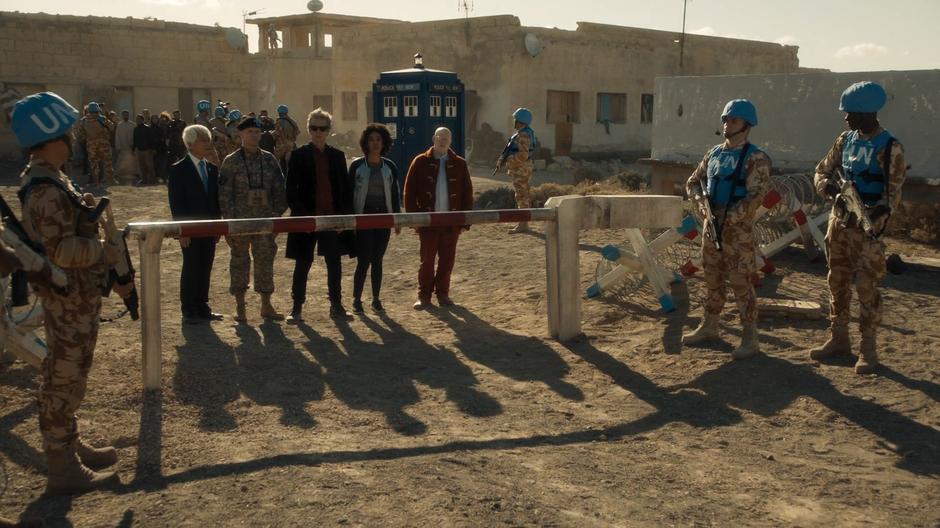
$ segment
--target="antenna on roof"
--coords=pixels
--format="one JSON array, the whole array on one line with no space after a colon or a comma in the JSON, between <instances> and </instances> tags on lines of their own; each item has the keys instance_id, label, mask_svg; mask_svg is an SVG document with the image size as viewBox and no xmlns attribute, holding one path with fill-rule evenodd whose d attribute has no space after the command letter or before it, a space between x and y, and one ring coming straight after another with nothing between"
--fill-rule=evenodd
<instances>
[{"instance_id":1,"label":"antenna on roof","mask_svg":"<svg viewBox=\"0 0 940 528\"><path fill-rule=\"evenodd\" d=\"M469 18L469 14L473 9L473 0L458 0L458 11L463 11L466 18Z\"/></svg>"}]
</instances>

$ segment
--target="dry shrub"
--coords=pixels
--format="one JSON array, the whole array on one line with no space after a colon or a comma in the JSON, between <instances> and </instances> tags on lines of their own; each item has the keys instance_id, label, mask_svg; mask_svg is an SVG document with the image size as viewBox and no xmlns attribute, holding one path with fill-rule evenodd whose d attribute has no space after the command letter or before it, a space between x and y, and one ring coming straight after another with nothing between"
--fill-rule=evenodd
<instances>
[{"instance_id":1,"label":"dry shrub","mask_svg":"<svg viewBox=\"0 0 940 528\"><path fill-rule=\"evenodd\" d=\"M915 241L934 244L940 244L940 204L919 203L911 202L902 202L892 214L890 221L889 233L896 236L908 237Z\"/></svg>"}]
</instances>

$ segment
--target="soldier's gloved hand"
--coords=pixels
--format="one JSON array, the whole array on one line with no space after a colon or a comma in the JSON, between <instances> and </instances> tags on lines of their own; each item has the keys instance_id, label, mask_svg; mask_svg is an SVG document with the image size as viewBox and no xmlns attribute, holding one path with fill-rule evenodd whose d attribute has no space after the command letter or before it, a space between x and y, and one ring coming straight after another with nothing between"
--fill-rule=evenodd
<instances>
[{"instance_id":1,"label":"soldier's gloved hand","mask_svg":"<svg viewBox=\"0 0 940 528\"><path fill-rule=\"evenodd\" d=\"M38 271L31 271L26 274L27 281L35 285L51 289L56 287L52 280L52 270L50 265L48 262L44 262L43 268Z\"/></svg>"},{"instance_id":2,"label":"soldier's gloved hand","mask_svg":"<svg viewBox=\"0 0 940 528\"><path fill-rule=\"evenodd\" d=\"M843 197L840 194L835 197L835 200L833 206L833 214L839 218L846 219L847 215L847 204Z\"/></svg>"},{"instance_id":3,"label":"soldier's gloved hand","mask_svg":"<svg viewBox=\"0 0 940 528\"><path fill-rule=\"evenodd\" d=\"M869 216L871 222L875 230L876 234L881 233L885 228L891 212L891 208L883 204L877 204Z\"/></svg>"},{"instance_id":4,"label":"soldier's gloved hand","mask_svg":"<svg viewBox=\"0 0 940 528\"><path fill-rule=\"evenodd\" d=\"M823 191L824 195L831 199L835 199L841 192L841 187L832 180L827 180L824 187Z\"/></svg>"},{"instance_id":5,"label":"soldier's gloved hand","mask_svg":"<svg viewBox=\"0 0 940 528\"><path fill-rule=\"evenodd\" d=\"M116 281L113 285L113 291L117 293L122 299L126 299L133 291L135 287L134 281L132 280L125 284L121 284Z\"/></svg>"}]
</instances>

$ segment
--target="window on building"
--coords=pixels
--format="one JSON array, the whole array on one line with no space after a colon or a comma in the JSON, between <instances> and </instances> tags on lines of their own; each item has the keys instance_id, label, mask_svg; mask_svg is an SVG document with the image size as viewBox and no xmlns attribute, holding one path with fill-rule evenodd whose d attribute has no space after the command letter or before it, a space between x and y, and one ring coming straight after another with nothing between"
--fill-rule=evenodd
<instances>
[{"instance_id":1,"label":"window on building","mask_svg":"<svg viewBox=\"0 0 940 528\"><path fill-rule=\"evenodd\" d=\"M550 124L565 123L580 123L580 118L579 112L580 108L580 93L576 92L547 90L547 105L546 122Z\"/></svg>"},{"instance_id":2,"label":"window on building","mask_svg":"<svg viewBox=\"0 0 940 528\"><path fill-rule=\"evenodd\" d=\"M323 44L325 48L332 48L333 44L333 38L332 34L324 34L324 40Z\"/></svg>"},{"instance_id":3,"label":"window on building","mask_svg":"<svg viewBox=\"0 0 940 528\"><path fill-rule=\"evenodd\" d=\"M600 123L621 124L626 123L626 94L620 93L597 93L597 105L596 120Z\"/></svg>"},{"instance_id":4,"label":"window on building","mask_svg":"<svg viewBox=\"0 0 940 528\"><path fill-rule=\"evenodd\" d=\"M313 95L313 109L320 108L332 114L333 113L332 104L332 95Z\"/></svg>"},{"instance_id":5,"label":"window on building","mask_svg":"<svg viewBox=\"0 0 940 528\"><path fill-rule=\"evenodd\" d=\"M404 117L418 117L418 96L404 96L403 99L404 113Z\"/></svg>"},{"instance_id":6,"label":"window on building","mask_svg":"<svg viewBox=\"0 0 940 528\"><path fill-rule=\"evenodd\" d=\"M357 92L342 92L342 119L345 121L354 121L358 120Z\"/></svg>"},{"instance_id":7,"label":"window on building","mask_svg":"<svg viewBox=\"0 0 940 528\"><path fill-rule=\"evenodd\" d=\"M383 117L388 118L393 118L398 117L398 98L394 96L388 96L383 98Z\"/></svg>"},{"instance_id":8,"label":"window on building","mask_svg":"<svg viewBox=\"0 0 940 528\"><path fill-rule=\"evenodd\" d=\"M445 98L445 117L451 118L455 118L457 115L457 96L449 96Z\"/></svg>"},{"instance_id":9,"label":"window on building","mask_svg":"<svg viewBox=\"0 0 940 528\"><path fill-rule=\"evenodd\" d=\"M371 92L365 94L364 98L365 100L365 105L367 117L367 122L374 122L373 96Z\"/></svg>"},{"instance_id":10,"label":"window on building","mask_svg":"<svg viewBox=\"0 0 940 528\"><path fill-rule=\"evenodd\" d=\"M429 115L432 117L441 117L441 96L430 96Z\"/></svg>"},{"instance_id":11,"label":"window on building","mask_svg":"<svg viewBox=\"0 0 940 528\"><path fill-rule=\"evenodd\" d=\"M642 94L641 99L641 117L640 121L647 124L653 122L653 116L654 98L653 94Z\"/></svg>"}]
</instances>

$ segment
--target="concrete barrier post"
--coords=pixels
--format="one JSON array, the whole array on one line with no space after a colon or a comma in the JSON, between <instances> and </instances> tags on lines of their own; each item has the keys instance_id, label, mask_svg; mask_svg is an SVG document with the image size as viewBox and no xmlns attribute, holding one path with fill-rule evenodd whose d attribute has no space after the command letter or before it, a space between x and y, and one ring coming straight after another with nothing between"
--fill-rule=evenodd
<instances>
[{"instance_id":1,"label":"concrete barrier post","mask_svg":"<svg viewBox=\"0 0 940 528\"><path fill-rule=\"evenodd\" d=\"M139 236L140 264L141 272L141 325L142 337L143 385L145 390L160 390L162 383L161 290L160 261L160 254L164 235L158 228L142 232Z\"/></svg>"}]
</instances>

